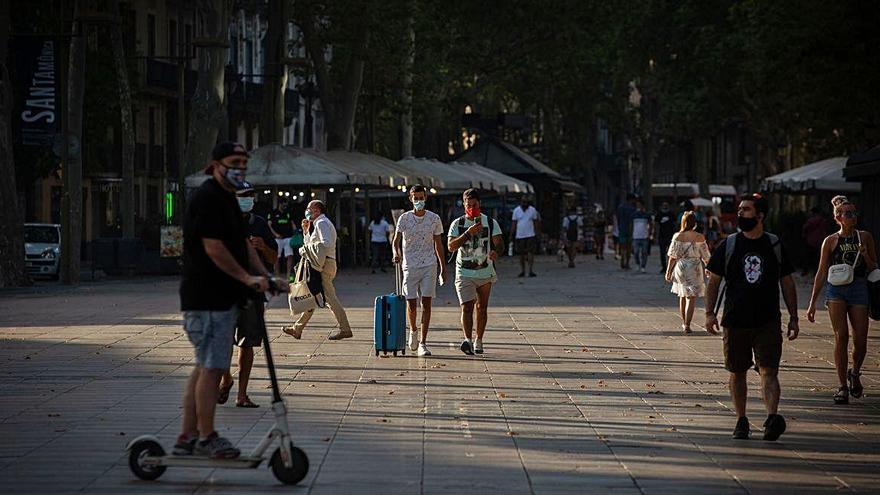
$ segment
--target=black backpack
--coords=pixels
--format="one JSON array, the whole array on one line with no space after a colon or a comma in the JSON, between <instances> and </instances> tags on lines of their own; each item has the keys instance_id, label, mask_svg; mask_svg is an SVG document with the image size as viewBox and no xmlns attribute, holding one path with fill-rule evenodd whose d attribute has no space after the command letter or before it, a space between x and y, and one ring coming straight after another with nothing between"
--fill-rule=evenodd
<instances>
[{"instance_id":1,"label":"black backpack","mask_svg":"<svg viewBox=\"0 0 880 495\"><path fill-rule=\"evenodd\" d=\"M579 234L578 230L579 226L578 223L578 219L577 215L573 220L570 216L567 218L569 222L567 229L566 236L567 234L567 240L573 242L578 240Z\"/></svg>"}]
</instances>

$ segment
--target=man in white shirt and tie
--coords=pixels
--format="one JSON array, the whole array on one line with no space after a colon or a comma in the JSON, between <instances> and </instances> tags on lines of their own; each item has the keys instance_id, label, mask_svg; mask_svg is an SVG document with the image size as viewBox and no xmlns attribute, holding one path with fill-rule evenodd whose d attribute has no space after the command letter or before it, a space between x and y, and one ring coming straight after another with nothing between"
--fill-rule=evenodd
<instances>
[{"instance_id":1,"label":"man in white shirt and tie","mask_svg":"<svg viewBox=\"0 0 880 495\"><path fill-rule=\"evenodd\" d=\"M329 340L339 340L352 337L353 335L345 310L337 298L333 282L337 273L336 252L337 232L331 221L325 216L326 206L321 200L313 200L307 205L306 216L302 223L302 227L304 234L304 245L299 252L308 259L312 267L320 272L326 306L332 311L339 325L339 329L328 337ZM313 308L300 315L292 327L285 327L284 331L295 338L300 339L304 328L314 313Z\"/></svg>"}]
</instances>

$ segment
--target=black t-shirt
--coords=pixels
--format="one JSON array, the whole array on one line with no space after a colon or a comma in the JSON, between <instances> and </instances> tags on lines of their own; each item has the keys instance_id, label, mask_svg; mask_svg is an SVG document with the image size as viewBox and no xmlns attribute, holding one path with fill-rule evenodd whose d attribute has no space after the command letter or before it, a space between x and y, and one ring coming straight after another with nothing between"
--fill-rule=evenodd
<instances>
[{"instance_id":1,"label":"black t-shirt","mask_svg":"<svg viewBox=\"0 0 880 495\"><path fill-rule=\"evenodd\" d=\"M234 279L218 268L205 252L202 239L206 238L221 240L233 257L242 267L248 267L247 240L247 228L234 194L223 189L212 177L195 191L188 203L184 220L183 232L184 236L183 275L180 289L181 307L182 311L193 310L204 310L221 311L230 309L246 295L247 288L240 282Z\"/></svg>"},{"instance_id":2,"label":"black t-shirt","mask_svg":"<svg viewBox=\"0 0 880 495\"><path fill-rule=\"evenodd\" d=\"M656 219L658 226L658 239L664 241L670 241L674 235L676 227L674 213L670 211L664 212L661 211L657 214Z\"/></svg>"},{"instance_id":3,"label":"black t-shirt","mask_svg":"<svg viewBox=\"0 0 880 495\"><path fill-rule=\"evenodd\" d=\"M290 212L276 209L271 212L268 219L271 223L272 229L283 238L290 238L293 234L293 226Z\"/></svg>"},{"instance_id":4,"label":"black t-shirt","mask_svg":"<svg viewBox=\"0 0 880 495\"><path fill-rule=\"evenodd\" d=\"M269 247L277 246L276 240L269 227L266 219L252 213L246 216L247 224L248 236L260 237Z\"/></svg>"},{"instance_id":5,"label":"black t-shirt","mask_svg":"<svg viewBox=\"0 0 880 495\"><path fill-rule=\"evenodd\" d=\"M769 237L765 234L761 238L753 240L740 233L736 235L735 247L730 260L729 266L725 267L726 239L717 246L712 255L707 268L713 273L724 277L727 285L722 326L730 328L754 328L776 321L782 321L779 303L779 282L782 277L789 275L794 271L785 249L781 246L781 265L778 261Z\"/></svg>"}]
</instances>

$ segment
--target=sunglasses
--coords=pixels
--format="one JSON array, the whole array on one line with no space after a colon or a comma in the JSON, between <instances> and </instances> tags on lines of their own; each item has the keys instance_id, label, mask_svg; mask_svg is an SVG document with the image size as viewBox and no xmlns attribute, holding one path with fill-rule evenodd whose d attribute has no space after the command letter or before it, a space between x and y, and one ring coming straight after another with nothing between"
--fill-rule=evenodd
<instances>
[{"instance_id":1,"label":"sunglasses","mask_svg":"<svg viewBox=\"0 0 880 495\"><path fill-rule=\"evenodd\" d=\"M858 216L858 212L856 211L845 211L840 214L844 218L857 218Z\"/></svg>"}]
</instances>

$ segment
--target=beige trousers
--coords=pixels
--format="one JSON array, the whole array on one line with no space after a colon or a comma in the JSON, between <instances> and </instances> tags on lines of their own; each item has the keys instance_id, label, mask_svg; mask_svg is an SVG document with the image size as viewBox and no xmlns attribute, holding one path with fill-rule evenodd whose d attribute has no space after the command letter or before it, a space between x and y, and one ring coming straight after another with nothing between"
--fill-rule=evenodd
<instances>
[{"instance_id":1,"label":"beige trousers","mask_svg":"<svg viewBox=\"0 0 880 495\"><path fill-rule=\"evenodd\" d=\"M328 258L325 262L321 275L325 302L327 307L332 311L342 331L351 331L350 324L345 311L337 297L333 282L337 272L337 265L335 260ZM295 328L301 331L307 324L314 313L314 308L300 315L295 324Z\"/></svg>"}]
</instances>

